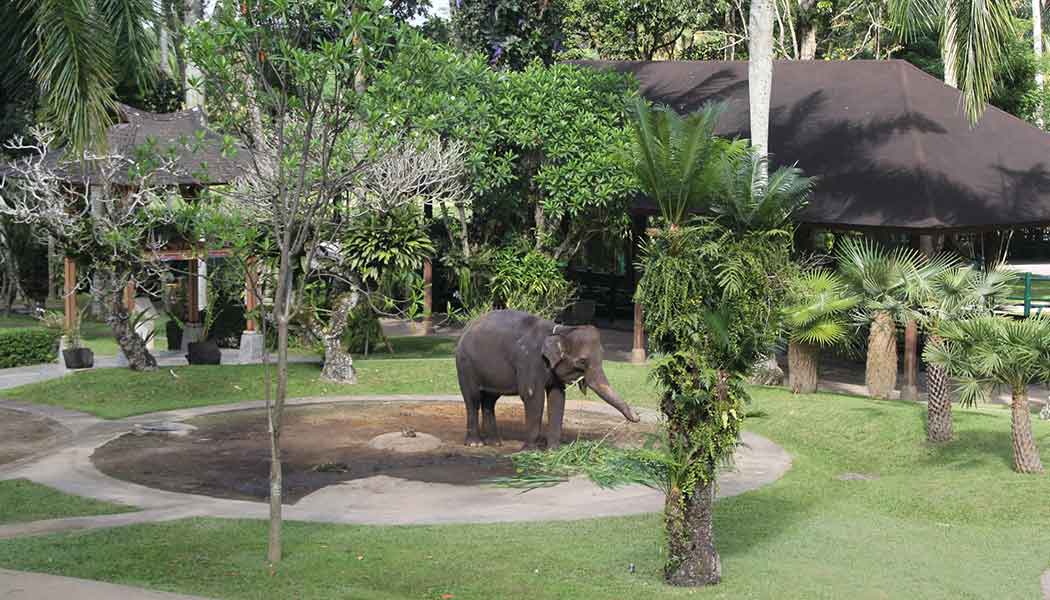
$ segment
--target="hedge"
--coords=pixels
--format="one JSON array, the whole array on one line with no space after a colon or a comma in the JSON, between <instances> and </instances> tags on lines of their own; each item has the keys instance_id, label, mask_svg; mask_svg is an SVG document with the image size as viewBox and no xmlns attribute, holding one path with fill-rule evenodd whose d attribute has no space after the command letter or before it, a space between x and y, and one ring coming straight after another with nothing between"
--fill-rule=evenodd
<instances>
[{"instance_id":1,"label":"hedge","mask_svg":"<svg viewBox=\"0 0 1050 600\"><path fill-rule=\"evenodd\" d=\"M23 366L53 362L57 359L58 342L61 332L42 328L13 328L11 329L0 329L0 368Z\"/></svg>"}]
</instances>

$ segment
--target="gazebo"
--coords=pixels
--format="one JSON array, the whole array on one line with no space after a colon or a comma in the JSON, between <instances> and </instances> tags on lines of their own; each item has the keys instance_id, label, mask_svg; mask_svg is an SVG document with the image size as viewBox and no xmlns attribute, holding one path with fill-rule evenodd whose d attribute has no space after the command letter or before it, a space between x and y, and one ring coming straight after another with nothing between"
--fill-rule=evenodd
<instances>
[{"instance_id":1,"label":"gazebo","mask_svg":"<svg viewBox=\"0 0 1050 600\"><path fill-rule=\"evenodd\" d=\"M230 183L250 166L250 152L240 143L229 144L222 136L207 127L202 112L196 109L167 113L153 113L119 104L118 121L107 130L107 151L118 156L131 157L142 147L159 156L172 157L173 166L151 174L151 182L158 187L177 188L186 199L196 198L203 187ZM185 244L171 244L154 254L162 261L188 261L187 297L183 346L197 339L201 331L200 316L201 256ZM64 262L64 308L66 326L72 325L77 313L75 285L77 275L74 261L67 257ZM63 165L63 152L59 149L46 157L69 183L87 186L91 184L93 170L90 162L85 169ZM241 343L242 359L249 360L260 357L263 345L254 320L248 319ZM136 283L130 282L124 292L129 313L135 311ZM246 283L245 307L251 311L257 304L252 282ZM208 258L230 256L227 250L210 251ZM119 174L117 183L125 182L134 185L127 174Z\"/></svg>"},{"instance_id":2,"label":"gazebo","mask_svg":"<svg viewBox=\"0 0 1050 600\"><path fill-rule=\"evenodd\" d=\"M1004 229L1050 225L1050 135L995 107L989 107L980 121L972 128L963 113L961 93L903 60L858 60L850 61L774 61L769 140L772 167L796 163L807 174L820 177L810 203L798 216L801 227L892 232L914 236L958 232L984 233ZM681 112L692 112L708 102L724 101L726 108L716 133L729 137L750 137L747 61L610 62L584 61L577 64L632 73L638 80L643 97ZM651 202L641 198L634 207L636 236L643 234L645 218L656 211ZM635 307L634 357L644 359L645 353L640 307ZM914 331L905 336L911 351L906 357L906 380L916 367Z\"/></svg>"}]
</instances>

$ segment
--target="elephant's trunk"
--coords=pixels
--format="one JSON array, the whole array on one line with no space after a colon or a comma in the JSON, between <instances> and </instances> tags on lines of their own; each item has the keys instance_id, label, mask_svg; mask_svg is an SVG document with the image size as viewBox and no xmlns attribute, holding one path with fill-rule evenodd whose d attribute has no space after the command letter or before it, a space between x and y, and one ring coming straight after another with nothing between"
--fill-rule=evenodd
<instances>
[{"instance_id":1,"label":"elephant's trunk","mask_svg":"<svg viewBox=\"0 0 1050 600\"><path fill-rule=\"evenodd\" d=\"M600 371L592 376L585 377L585 381L588 387L595 391L603 400L618 410L628 421L637 422L640 420L638 416L612 388L609 383L603 372Z\"/></svg>"}]
</instances>

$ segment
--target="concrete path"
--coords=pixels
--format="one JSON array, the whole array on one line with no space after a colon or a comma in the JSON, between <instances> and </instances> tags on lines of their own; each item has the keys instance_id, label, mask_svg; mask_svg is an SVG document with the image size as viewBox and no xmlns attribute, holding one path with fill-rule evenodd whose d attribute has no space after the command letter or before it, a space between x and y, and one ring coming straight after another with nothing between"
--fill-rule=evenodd
<instances>
[{"instance_id":1,"label":"concrete path","mask_svg":"<svg viewBox=\"0 0 1050 600\"><path fill-rule=\"evenodd\" d=\"M286 519L316 522L388 525L566 520L656 512L663 509L663 493L641 485L604 489L581 477L552 487L523 491L492 486L468 486L408 481L382 475L328 486L284 508ZM101 517L89 517L0 527L0 538L78 529L114 527L131 523L199 516L238 518L267 518L268 508L264 502L234 500L160 490L110 477L96 470L90 458L96 448L142 424L177 421L219 412L263 408L261 401L168 411L108 422L77 413L0 401L1 408L40 410L78 432L59 447L13 465L0 467L0 479L24 478L75 495L144 508L146 513ZM781 447L758 435L745 433L733 467L719 476L719 497L738 494L778 480L791 466L791 458ZM382 402L459 402L459 396L397 396L295 398L289 405ZM600 402L568 402L567 410L617 415L614 409ZM643 420L653 422L658 418L654 410L639 410Z\"/></svg>"},{"instance_id":2,"label":"concrete path","mask_svg":"<svg viewBox=\"0 0 1050 600\"><path fill-rule=\"evenodd\" d=\"M203 600L196 597L160 592L155 592L142 589L87 580L35 573L18 572L0 569L0 600L172 600Z\"/></svg>"}]
</instances>

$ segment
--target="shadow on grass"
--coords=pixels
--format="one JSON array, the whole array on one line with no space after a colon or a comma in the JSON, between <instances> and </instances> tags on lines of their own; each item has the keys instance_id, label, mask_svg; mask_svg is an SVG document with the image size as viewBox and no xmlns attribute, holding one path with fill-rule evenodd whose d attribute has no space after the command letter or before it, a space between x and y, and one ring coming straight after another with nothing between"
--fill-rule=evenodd
<instances>
[{"instance_id":1,"label":"shadow on grass","mask_svg":"<svg viewBox=\"0 0 1050 600\"><path fill-rule=\"evenodd\" d=\"M818 508L787 498L775 491L763 491L756 493L748 493L718 502L714 514L716 537L716 543L719 553L727 556L736 555L745 555L754 551L754 547L779 537Z\"/></svg>"}]
</instances>

